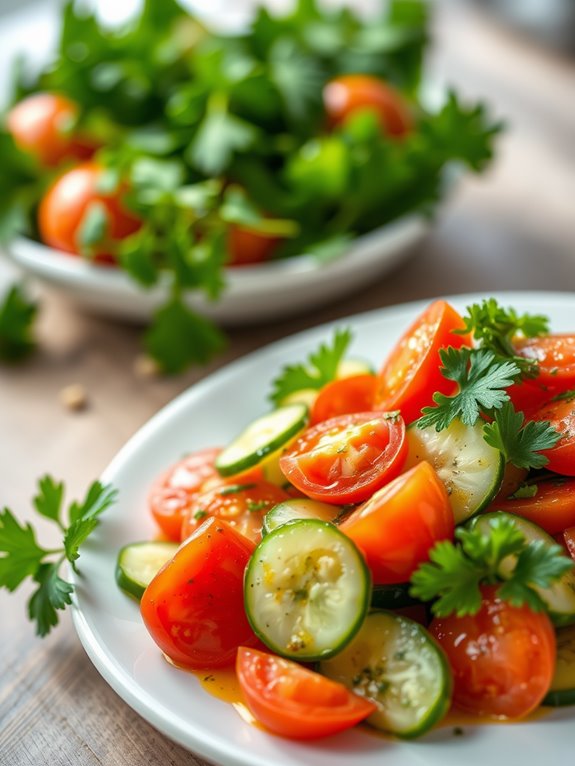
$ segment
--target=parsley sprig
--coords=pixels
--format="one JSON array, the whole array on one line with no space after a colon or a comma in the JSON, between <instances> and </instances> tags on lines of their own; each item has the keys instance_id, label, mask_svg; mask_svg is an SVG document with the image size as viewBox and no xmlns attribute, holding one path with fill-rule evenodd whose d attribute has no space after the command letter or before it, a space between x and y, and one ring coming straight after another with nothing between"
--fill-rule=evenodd
<instances>
[{"instance_id":1,"label":"parsley sprig","mask_svg":"<svg viewBox=\"0 0 575 766\"><path fill-rule=\"evenodd\" d=\"M526 421L523 412L516 412L511 402L507 402L494 414L494 421L485 425L483 429L485 441L504 455L506 461L520 468L528 469L533 468L538 469L544 467L548 462L548 458L540 451L553 448L561 438L561 434L551 427L550 423L546 421Z\"/></svg>"},{"instance_id":2,"label":"parsley sprig","mask_svg":"<svg viewBox=\"0 0 575 766\"><path fill-rule=\"evenodd\" d=\"M482 598L481 585L498 584L497 593L499 597L508 601L514 606L526 605L535 611L542 611L547 607L536 589L549 587L575 564L564 555L560 546L548 544L541 540L527 542L515 524L508 516L501 514L489 520L489 531L485 532L477 526L470 528L457 528L455 535L458 543L444 541L437 543L430 553L430 561L421 565L412 576L410 594L425 601L435 600L431 609L436 616L444 617L454 613L459 616L476 614L480 610Z\"/></svg>"},{"instance_id":3,"label":"parsley sprig","mask_svg":"<svg viewBox=\"0 0 575 766\"><path fill-rule=\"evenodd\" d=\"M0 360L10 362L18 361L29 355L35 347L35 342L33 336L33 326L37 311L37 304L28 299L21 285L15 284L7 292L0 302Z\"/></svg>"},{"instance_id":4,"label":"parsley sprig","mask_svg":"<svg viewBox=\"0 0 575 766\"><path fill-rule=\"evenodd\" d=\"M269 397L275 406L280 406L287 396L295 392L305 389L319 390L325 385L336 378L338 368L352 339L352 332L348 329L336 329L331 343L322 343L316 351L310 353L306 364L299 363L285 366L278 377L272 381L272 391Z\"/></svg>"},{"instance_id":5,"label":"parsley sprig","mask_svg":"<svg viewBox=\"0 0 575 766\"><path fill-rule=\"evenodd\" d=\"M70 504L67 515L63 513L64 485L49 476L45 476L38 481L38 492L33 501L37 514L58 525L63 535L62 547L54 549L43 548L37 541L35 531L29 523L21 524L7 507L0 512L0 554L5 554L0 557L0 586L10 591L15 590L29 577L38 585L28 602L28 616L35 623L38 636L46 636L58 623L57 610L61 610L70 604L74 586L60 576L59 572L65 561L69 562L74 571L78 572L76 562L80 556L79 548L98 525L100 515L116 501L117 492L112 487L96 481L90 486L84 500Z\"/></svg>"},{"instance_id":6,"label":"parsley sprig","mask_svg":"<svg viewBox=\"0 0 575 766\"><path fill-rule=\"evenodd\" d=\"M452 397L436 392L433 397L435 405L423 408L421 417L418 421L418 426L422 428L433 426L438 431L445 429L454 419L459 418L465 425L474 426L482 412L490 412L500 408L510 399L506 390L522 372L514 361L499 359L494 352L484 349L473 349L465 347L458 349L449 347L440 350L441 372L444 377L457 383L458 390Z\"/></svg>"}]
</instances>

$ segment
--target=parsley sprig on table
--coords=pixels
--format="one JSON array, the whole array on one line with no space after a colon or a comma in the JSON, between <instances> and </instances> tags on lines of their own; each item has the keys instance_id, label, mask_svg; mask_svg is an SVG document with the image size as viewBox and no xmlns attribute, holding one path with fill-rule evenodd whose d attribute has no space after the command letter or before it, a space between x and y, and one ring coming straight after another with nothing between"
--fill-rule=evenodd
<instances>
[{"instance_id":1,"label":"parsley sprig on table","mask_svg":"<svg viewBox=\"0 0 575 766\"><path fill-rule=\"evenodd\" d=\"M29 355L36 345L33 336L33 325L37 312L37 304L28 299L21 285L16 284L11 287L0 301L0 361L12 362L20 360Z\"/></svg>"},{"instance_id":2,"label":"parsley sprig on table","mask_svg":"<svg viewBox=\"0 0 575 766\"><path fill-rule=\"evenodd\" d=\"M120 266L144 289L167 285L167 304L158 309L144 344L165 371L178 372L191 364L202 364L223 347L223 335L188 305L186 294L198 290L209 300L217 300L224 289L230 227L235 225L278 238L276 258L307 254L322 260L339 256L354 238L408 213L430 214L446 189L446 168L455 161L479 172L489 163L501 124L490 119L483 105L465 104L452 92L437 111L428 110L420 93L423 56L428 39L429 4L423 0L391 0L379 16L364 21L350 8L325 9L315 0L298 0L292 10L278 15L260 7L247 30L225 35L211 31L172 0L144 0L140 15L122 28L109 28L81 4L70 1L65 4L59 49L50 66L36 75L24 66L16 83L14 101L38 90L60 92L80 105L79 128L103 147L94 159L106 168L105 183L110 191L121 184L130 191L125 203L144 221L141 229L115 247ZM402 92L414 116L414 130L400 142L386 138L374 116L364 113L328 132L322 93L327 81L347 72L364 72L380 77ZM0 132L0 240L19 232L36 237L35 210L53 175L34 166L15 146L5 129ZM89 259L108 238L105 207L96 203L87 211L79 232L82 254Z\"/></svg>"},{"instance_id":3,"label":"parsley sprig on table","mask_svg":"<svg viewBox=\"0 0 575 766\"><path fill-rule=\"evenodd\" d=\"M454 613L458 616L473 615L479 611L482 599L480 585L499 584L497 591L498 596L516 606L526 605L536 611L544 610L546 606L535 588L548 588L566 572L573 568L573 562L565 556L560 546L548 544L540 540L528 542L510 519L501 516L490 520L488 534L478 528L458 528L455 533L457 542L444 541L436 544L430 553L430 561L421 565L412 576L410 594L425 601L435 600L431 609L436 616L444 617Z\"/></svg>"},{"instance_id":4,"label":"parsley sprig on table","mask_svg":"<svg viewBox=\"0 0 575 766\"><path fill-rule=\"evenodd\" d=\"M77 573L76 562L80 555L79 548L98 525L100 515L116 501L117 492L112 487L96 481L90 486L84 499L80 502L73 502L68 509L67 515L63 513L64 485L45 475L38 483L38 493L33 500L34 506L39 515L54 523L60 528L63 538L62 547L55 549L44 548L37 541L35 532L30 523L22 525L7 507L0 512L0 554L5 554L0 557L0 586L12 591L18 588L27 578L31 578L38 586L28 602L28 614L30 619L36 623L36 633L45 637L58 622L57 610L61 610L71 603L71 595L75 587L59 575L61 568L66 560Z\"/></svg>"},{"instance_id":5,"label":"parsley sprig on table","mask_svg":"<svg viewBox=\"0 0 575 766\"><path fill-rule=\"evenodd\" d=\"M349 329L339 329L335 331L331 345L322 343L317 350L310 354L306 363L299 363L285 366L279 376L272 381L272 391L269 397L275 406L279 406L291 394L306 389L318 390L336 378L339 365L343 359L353 335Z\"/></svg>"}]
</instances>

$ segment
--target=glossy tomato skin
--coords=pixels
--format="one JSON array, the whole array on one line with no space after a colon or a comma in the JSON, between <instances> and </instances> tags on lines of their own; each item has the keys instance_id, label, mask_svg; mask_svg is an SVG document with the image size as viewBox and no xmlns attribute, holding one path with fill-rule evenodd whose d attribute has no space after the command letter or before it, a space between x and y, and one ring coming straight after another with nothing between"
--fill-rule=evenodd
<instances>
[{"instance_id":1,"label":"glossy tomato skin","mask_svg":"<svg viewBox=\"0 0 575 766\"><path fill-rule=\"evenodd\" d=\"M219 476L213 463L221 450L213 448L203 450L187 456L173 465L158 478L153 484L148 497L148 504L153 517L165 536L170 540L180 542L182 538L182 526L184 515L189 509L194 498L207 480Z\"/></svg>"},{"instance_id":2,"label":"glossy tomato skin","mask_svg":"<svg viewBox=\"0 0 575 766\"><path fill-rule=\"evenodd\" d=\"M281 488L264 480L250 481L248 476L244 475L223 481L197 494L193 499L185 514L181 532L183 540L195 531L206 516L212 516L224 520L242 534L257 544L261 539L261 530L265 514L277 504L290 498L289 494Z\"/></svg>"},{"instance_id":3,"label":"glossy tomato skin","mask_svg":"<svg viewBox=\"0 0 575 766\"><path fill-rule=\"evenodd\" d=\"M118 242L136 232L141 226L141 221L124 205L122 188L109 194L98 191L98 184L103 168L92 162L86 162L75 167L61 175L46 192L39 206L38 221L40 236L45 244L71 254L78 255L82 251L79 236L84 217L92 203L98 203L103 206L107 219L106 242L96 249L94 260L105 263L115 262L115 258L109 251L109 243Z\"/></svg>"},{"instance_id":4,"label":"glossy tomato skin","mask_svg":"<svg viewBox=\"0 0 575 766\"><path fill-rule=\"evenodd\" d=\"M74 125L79 113L78 105L64 96L54 93L43 92L28 96L13 107L7 115L7 127L19 148L35 157L43 167L55 167L65 160L78 160L89 159L98 147L88 139L80 136L74 131Z\"/></svg>"},{"instance_id":5,"label":"glossy tomato skin","mask_svg":"<svg viewBox=\"0 0 575 766\"><path fill-rule=\"evenodd\" d=\"M458 348L471 345L470 336L453 333L465 327L462 318L446 301L438 300L433 303L417 318L400 339L385 362L379 374L377 390L375 396L375 408L386 411L400 410L406 423L410 423L420 417L422 408L433 404L433 395L436 391L449 396L455 391L456 384L443 377L440 372L441 364L439 350L443 347L451 346Z\"/></svg>"},{"instance_id":6,"label":"glossy tomato skin","mask_svg":"<svg viewBox=\"0 0 575 766\"><path fill-rule=\"evenodd\" d=\"M539 370L536 380L537 383L564 391L571 388L575 388L575 334L551 334L540 337L519 339L514 340L513 344L518 354L538 362Z\"/></svg>"},{"instance_id":7,"label":"glossy tomato skin","mask_svg":"<svg viewBox=\"0 0 575 766\"><path fill-rule=\"evenodd\" d=\"M475 616L434 618L429 629L447 654L454 676L454 704L466 711L483 716L516 719L527 715L539 705L549 688L555 670L555 633L549 617L543 612L535 613L527 607L515 607L495 596L496 586L483 586L482 591L482 607Z\"/></svg>"},{"instance_id":8,"label":"glossy tomato skin","mask_svg":"<svg viewBox=\"0 0 575 766\"><path fill-rule=\"evenodd\" d=\"M350 692L345 686L292 662L267 653L244 647L239 647L236 666L238 678L246 704L256 719L276 734L294 739L308 740L331 735L357 724L377 710L375 704Z\"/></svg>"},{"instance_id":9,"label":"glossy tomato skin","mask_svg":"<svg viewBox=\"0 0 575 766\"><path fill-rule=\"evenodd\" d=\"M365 500L386 483L398 475L407 457L407 447L404 421L400 416L383 413L366 412L336 417L308 428L288 449L280 459L280 468L288 480L299 490L310 498L334 504L360 503Z\"/></svg>"},{"instance_id":10,"label":"glossy tomato skin","mask_svg":"<svg viewBox=\"0 0 575 766\"><path fill-rule=\"evenodd\" d=\"M383 133L388 136L399 139L410 133L413 128L413 122L409 109L402 96L391 86L381 79L371 75L359 74L348 74L333 79L325 86L323 94L324 105L329 125L335 127L344 123L352 116L362 111L369 111L375 114Z\"/></svg>"},{"instance_id":11,"label":"glossy tomato skin","mask_svg":"<svg viewBox=\"0 0 575 766\"><path fill-rule=\"evenodd\" d=\"M424 461L400 476L377 492L343 521L338 527L355 542L363 553L372 574L374 584L391 584L407 582L419 564L429 559L429 550L439 541L454 538L454 519L445 487L430 464Z\"/></svg>"},{"instance_id":12,"label":"glossy tomato skin","mask_svg":"<svg viewBox=\"0 0 575 766\"><path fill-rule=\"evenodd\" d=\"M549 460L545 467L549 470L567 476L575 476L575 394L567 398L549 402L531 415L531 419L537 421L548 421L555 430L563 435L554 447L541 452Z\"/></svg>"},{"instance_id":13,"label":"glossy tomato skin","mask_svg":"<svg viewBox=\"0 0 575 766\"><path fill-rule=\"evenodd\" d=\"M511 498L504 500L496 500L491 506L490 510L500 510L518 515L536 524L553 536L571 526L575 526L575 479L564 479L560 477L539 482L536 486L538 491L533 497Z\"/></svg>"},{"instance_id":14,"label":"glossy tomato skin","mask_svg":"<svg viewBox=\"0 0 575 766\"><path fill-rule=\"evenodd\" d=\"M145 590L140 605L143 620L154 641L171 661L178 666L198 670L227 666L233 663L239 645L252 645L257 642L245 615L243 600L243 584L244 572L255 545L223 521L211 517L179 548L174 558L163 567Z\"/></svg>"},{"instance_id":15,"label":"glossy tomato skin","mask_svg":"<svg viewBox=\"0 0 575 766\"><path fill-rule=\"evenodd\" d=\"M377 380L377 376L370 374L364 374L334 380L324 386L320 391L311 409L310 418L311 425L342 415L364 412L372 409Z\"/></svg>"},{"instance_id":16,"label":"glossy tomato skin","mask_svg":"<svg viewBox=\"0 0 575 766\"><path fill-rule=\"evenodd\" d=\"M255 264L265 262L271 259L281 239L270 236L235 225L231 225L228 235L228 266L236 267Z\"/></svg>"}]
</instances>

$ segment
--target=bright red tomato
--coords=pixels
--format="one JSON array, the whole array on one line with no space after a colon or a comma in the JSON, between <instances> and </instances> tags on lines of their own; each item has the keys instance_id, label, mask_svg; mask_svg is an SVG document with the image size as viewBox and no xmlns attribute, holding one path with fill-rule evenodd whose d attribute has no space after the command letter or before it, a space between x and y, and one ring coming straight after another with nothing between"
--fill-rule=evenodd
<instances>
[{"instance_id":1,"label":"bright red tomato","mask_svg":"<svg viewBox=\"0 0 575 766\"><path fill-rule=\"evenodd\" d=\"M11 109L7 117L7 127L19 147L32 155L45 167L54 167L66 159L84 160L91 157L97 146L87 138L79 136L75 130L75 125L79 112L78 105L64 96L52 93L38 93L26 97Z\"/></svg>"},{"instance_id":2,"label":"bright red tomato","mask_svg":"<svg viewBox=\"0 0 575 766\"><path fill-rule=\"evenodd\" d=\"M377 380L376 375L364 374L335 380L325 385L320 391L311 409L310 422L313 425L337 416L362 412L366 412L372 409Z\"/></svg>"},{"instance_id":3,"label":"bright red tomato","mask_svg":"<svg viewBox=\"0 0 575 766\"><path fill-rule=\"evenodd\" d=\"M375 704L350 692L344 685L302 667L296 663L256 650L240 647L238 651L236 668L239 682L247 705L255 718L276 734L295 739L313 739L334 734L355 725L377 710Z\"/></svg>"},{"instance_id":4,"label":"bright red tomato","mask_svg":"<svg viewBox=\"0 0 575 766\"><path fill-rule=\"evenodd\" d=\"M420 416L422 408L433 404L433 394L438 391L448 396L454 392L456 384L441 376L439 351L442 347L451 346L458 348L471 345L469 336L454 334L454 330L462 329L464 325L462 318L449 304L441 299L431 304L415 321L404 334L394 348L382 367L379 377L375 400L375 408L386 411L399 409L406 423L411 423Z\"/></svg>"},{"instance_id":5,"label":"bright red tomato","mask_svg":"<svg viewBox=\"0 0 575 766\"><path fill-rule=\"evenodd\" d=\"M344 123L352 116L362 111L370 111L376 115L383 133L394 138L402 138L413 129L413 121L408 107L402 96L394 88L384 81L374 76L362 74L342 75L332 80L325 86L323 94L324 105L329 124L334 127Z\"/></svg>"},{"instance_id":6,"label":"bright red tomato","mask_svg":"<svg viewBox=\"0 0 575 766\"><path fill-rule=\"evenodd\" d=\"M103 169L90 161L77 166L60 176L48 190L40 203L38 218L40 237L44 243L65 252L77 255L82 251L79 236L85 216L92 203L100 203L105 213L107 221L107 229L103 241L96 249L93 259L100 262L113 263L115 259L110 251L115 243L136 232L141 227L141 221L124 206L121 190L106 194L98 190L98 182Z\"/></svg>"},{"instance_id":7,"label":"bright red tomato","mask_svg":"<svg viewBox=\"0 0 575 766\"><path fill-rule=\"evenodd\" d=\"M557 387L563 390L570 388L575 388L575 334L551 334L546 336L514 340L514 346L518 354L526 358L536 360L539 366L539 373L536 379L538 383L552 387Z\"/></svg>"},{"instance_id":8,"label":"bright red tomato","mask_svg":"<svg viewBox=\"0 0 575 766\"><path fill-rule=\"evenodd\" d=\"M495 595L496 586L483 586L482 591L483 598L481 610L475 616L435 618L429 628L447 654L454 676L454 705L475 714L516 719L526 716L539 705L549 688L555 670L555 633L549 618L544 612L535 613L527 607L515 607Z\"/></svg>"},{"instance_id":9,"label":"bright red tomato","mask_svg":"<svg viewBox=\"0 0 575 766\"><path fill-rule=\"evenodd\" d=\"M372 574L374 584L389 584L406 582L420 563L428 560L430 550L439 540L452 539L454 531L454 520L445 486L429 463L423 461L374 494L369 500L354 511L340 525L340 529L354 541L364 554Z\"/></svg>"},{"instance_id":10,"label":"bright red tomato","mask_svg":"<svg viewBox=\"0 0 575 766\"><path fill-rule=\"evenodd\" d=\"M182 524L184 516L189 509L193 499L207 480L219 476L214 466L215 459L220 449L206 449L185 457L172 466L156 480L152 486L148 499L150 510L157 524L168 539L178 542L182 540Z\"/></svg>"},{"instance_id":11,"label":"bright red tomato","mask_svg":"<svg viewBox=\"0 0 575 766\"><path fill-rule=\"evenodd\" d=\"M404 420L399 416L382 413L364 412L332 418L307 429L280 459L280 468L291 483L310 498L336 504L358 503L365 500L399 473L407 456Z\"/></svg>"},{"instance_id":12,"label":"bright red tomato","mask_svg":"<svg viewBox=\"0 0 575 766\"><path fill-rule=\"evenodd\" d=\"M556 534L575 524L575 479L558 478L540 482L536 486L537 492L534 496L514 499L497 500L492 503L490 510L501 510L512 513L527 519L538 525L552 535Z\"/></svg>"},{"instance_id":13,"label":"bright red tomato","mask_svg":"<svg viewBox=\"0 0 575 766\"><path fill-rule=\"evenodd\" d=\"M234 477L194 496L185 514L181 532L183 540L193 533L207 515L224 520L237 529L240 533L257 544L261 539L261 529L265 514L279 503L290 498L289 494L278 486L262 480L239 482L243 477Z\"/></svg>"},{"instance_id":14,"label":"bright red tomato","mask_svg":"<svg viewBox=\"0 0 575 766\"><path fill-rule=\"evenodd\" d=\"M238 645L252 645L258 643L245 616L243 597L243 584L244 572L255 545L225 522L210 517L178 550L173 559L164 566L145 590L140 605L143 620L154 641L174 664L187 668L200 670L225 666L234 663Z\"/></svg>"},{"instance_id":15,"label":"bright red tomato","mask_svg":"<svg viewBox=\"0 0 575 766\"><path fill-rule=\"evenodd\" d=\"M270 260L280 241L278 237L267 236L263 234L240 227L236 225L232 225L229 230L228 241L229 259L227 265L236 267L264 262Z\"/></svg>"},{"instance_id":16,"label":"bright red tomato","mask_svg":"<svg viewBox=\"0 0 575 766\"><path fill-rule=\"evenodd\" d=\"M531 419L537 421L548 421L553 428L563 435L554 447L541 451L548 458L547 469L566 476L575 476L575 394L565 399L551 401L531 415Z\"/></svg>"}]
</instances>

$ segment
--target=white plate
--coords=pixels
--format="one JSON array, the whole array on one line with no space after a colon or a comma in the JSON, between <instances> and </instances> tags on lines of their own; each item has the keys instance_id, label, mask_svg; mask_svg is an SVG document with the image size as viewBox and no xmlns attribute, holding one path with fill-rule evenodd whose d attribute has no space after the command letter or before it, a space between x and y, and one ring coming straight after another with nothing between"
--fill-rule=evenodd
<instances>
[{"instance_id":1,"label":"white plate","mask_svg":"<svg viewBox=\"0 0 575 766\"><path fill-rule=\"evenodd\" d=\"M268 734L242 721L232 706L205 693L194 675L175 669L166 662L141 623L137 605L118 591L113 578L117 550L124 544L154 535L154 527L146 511L146 495L151 479L187 451L226 443L252 419L265 411L271 380L283 363L301 360L321 341L330 337L332 325L322 326L268 347L232 364L193 387L161 411L130 440L102 477L120 489L119 504L107 513L99 529L83 548L80 564L83 577L77 581L77 605L73 617L81 641L98 670L122 698L156 728L185 747L223 766L303 766L449 766L520 763L524 766L539 766L546 761L564 765L573 761L574 708L559 709L530 723L466 727L464 736L454 737L451 727L437 729L419 741L410 743L383 739L358 729L310 744L290 742ZM379 364L399 335L425 304L415 303L360 315L337 323L354 329L353 353ZM549 314L554 331L575 330L575 295L550 293L507 293L499 300L520 310ZM477 295L453 298L452 303L461 310Z\"/></svg>"},{"instance_id":2,"label":"white plate","mask_svg":"<svg viewBox=\"0 0 575 766\"><path fill-rule=\"evenodd\" d=\"M289 316L320 305L352 292L380 277L409 255L411 247L420 240L429 227L428 221L420 215L410 215L393 222L355 240L340 257L325 263L309 256L301 256L271 263L227 269L227 286L217 302L211 302L200 293L189 293L188 298L189 305L218 322L228 325L256 322ZM35 276L81 307L104 315L138 321L147 321L154 310L164 302L169 292L169 281L166 276L155 289L145 291L125 273L115 268L99 267L25 238L17 238L6 247L9 258L27 273Z\"/></svg>"}]
</instances>

